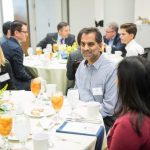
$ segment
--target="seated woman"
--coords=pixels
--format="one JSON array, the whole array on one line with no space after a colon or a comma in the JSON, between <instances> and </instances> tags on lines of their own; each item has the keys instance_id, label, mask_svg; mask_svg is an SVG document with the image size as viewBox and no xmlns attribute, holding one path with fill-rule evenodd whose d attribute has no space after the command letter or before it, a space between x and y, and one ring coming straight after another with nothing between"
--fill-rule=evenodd
<instances>
[{"instance_id":1,"label":"seated woman","mask_svg":"<svg viewBox=\"0 0 150 150\"><path fill-rule=\"evenodd\" d=\"M150 62L149 62L145 59L141 57L135 56L131 56L133 57L128 57L121 61L118 67L118 84L119 92L118 103L120 104L117 113L119 116L115 122L108 135L108 149L111 150L150 150L150 91L149 93L150 87Z\"/></svg>"},{"instance_id":2,"label":"seated woman","mask_svg":"<svg viewBox=\"0 0 150 150\"><path fill-rule=\"evenodd\" d=\"M6 86L7 86L7 90L10 90L15 89L13 82L12 72L10 64L5 58L2 50L0 46L0 90Z\"/></svg>"}]
</instances>

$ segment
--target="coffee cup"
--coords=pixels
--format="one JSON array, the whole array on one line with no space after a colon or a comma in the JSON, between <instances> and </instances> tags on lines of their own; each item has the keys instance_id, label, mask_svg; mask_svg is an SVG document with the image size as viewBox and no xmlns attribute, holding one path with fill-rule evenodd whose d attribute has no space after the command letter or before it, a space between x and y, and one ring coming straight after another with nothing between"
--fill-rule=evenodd
<instances>
[{"instance_id":1,"label":"coffee cup","mask_svg":"<svg viewBox=\"0 0 150 150\"><path fill-rule=\"evenodd\" d=\"M34 133L33 136L33 150L48 150L49 148L49 137L48 133L41 132L39 133Z\"/></svg>"},{"instance_id":2,"label":"coffee cup","mask_svg":"<svg viewBox=\"0 0 150 150\"><path fill-rule=\"evenodd\" d=\"M98 102L90 101L92 102L88 102L87 105L87 116L90 118L96 118L98 116L100 112L99 113L100 109L100 105L101 106L99 102Z\"/></svg>"}]
</instances>

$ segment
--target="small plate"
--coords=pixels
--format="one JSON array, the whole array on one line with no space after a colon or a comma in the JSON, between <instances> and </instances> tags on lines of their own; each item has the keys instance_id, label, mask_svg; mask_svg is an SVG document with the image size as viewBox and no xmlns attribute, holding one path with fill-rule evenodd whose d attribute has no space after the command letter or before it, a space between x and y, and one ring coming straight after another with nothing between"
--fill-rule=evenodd
<instances>
[{"instance_id":1,"label":"small plate","mask_svg":"<svg viewBox=\"0 0 150 150\"><path fill-rule=\"evenodd\" d=\"M31 117L35 117L38 118L46 116L54 115L55 113L55 111L53 109L40 107L33 107L33 108L26 110L25 109L25 114L26 114Z\"/></svg>"},{"instance_id":2,"label":"small plate","mask_svg":"<svg viewBox=\"0 0 150 150\"><path fill-rule=\"evenodd\" d=\"M14 141L18 141L18 138L14 135L16 134L12 133L8 136L8 140ZM28 140L32 138L32 134L30 134L27 140Z\"/></svg>"}]
</instances>

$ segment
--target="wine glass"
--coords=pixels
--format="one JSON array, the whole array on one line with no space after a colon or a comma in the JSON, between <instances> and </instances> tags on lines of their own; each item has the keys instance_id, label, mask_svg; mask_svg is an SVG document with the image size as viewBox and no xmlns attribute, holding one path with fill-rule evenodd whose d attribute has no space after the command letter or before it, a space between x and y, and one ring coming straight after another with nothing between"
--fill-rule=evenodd
<instances>
[{"instance_id":1,"label":"wine glass","mask_svg":"<svg viewBox=\"0 0 150 150\"><path fill-rule=\"evenodd\" d=\"M35 100L39 99L38 98L39 92L40 94L41 86L41 82L40 78L34 78L36 79L32 79L31 82L31 91L34 95L35 96Z\"/></svg>"},{"instance_id":2,"label":"wine glass","mask_svg":"<svg viewBox=\"0 0 150 150\"><path fill-rule=\"evenodd\" d=\"M59 121L59 112L62 107L64 99L63 94L62 92L58 91L56 91L56 92L52 94L51 99L50 97L52 105L56 113L56 122L58 125Z\"/></svg>"},{"instance_id":3,"label":"wine glass","mask_svg":"<svg viewBox=\"0 0 150 150\"><path fill-rule=\"evenodd\" d=\"M53 45L53 49L54 53L58 51L58 44L56 43L54 44Z\"/></svg>"},{"instance_id":4,"label":"wine glass","mask_svg":"<svg viewBox=\"0 0 150 150\"><path fill-rule=\"evenodd\" d=\"M27 50L27 51L30 59L32 57L33 53L33 48L31 47L30 46Z\"/></svg>"},{"instance_id":5,"label":"wine glass","mask_svg":"<svg viewBox=\"0 0 150 150\"><path fill-rule=\"evenodd\" d=\"M9 145L7 136L10 134L12 127L12 117L9 111L9 113L7 112L2 113L4 114L0 114L0 135L2 136L3 142L1 146L0 144L0 150L2 148L4 150L10 150L10 145Z\"/></svg>"},{"instance_id":6,"label":"wine glass","mask_svg":"<svg viewBox=\"0 0 150 150\"><path fill-rule=\"evenodd\" d=\"M68 89L67 95L67 99L71 107L71 116L74 117L77 115L74 113L74 109L75 109L79 100L79 94L78 89L73 88L69 88L71 89Z\"/></svg>"},{"instance_id":7,"label":"wine glass","mask_svg":"<svg viewBox=\"0 0 150 150\"><path fill-rule=\"evenodd\" d=\"M24 115L18 115L15 119L14 128L14 132L16 136L16 137L19 141L21 143L22 147L21 149L23 150L27 150L26 146L25 145L26 142L30 134L30 122L28 117Z\"/></svg>"},{"instance_id":8,"label":"wine glass","mask_svg":"<svg viewBox=\"0 0 150 150\"><path fill-rule=\"evenodd\" d=\"M36 47L36 55L40 56L42 53L42 48L40 47Z\"/></svg>"}]
</instances>

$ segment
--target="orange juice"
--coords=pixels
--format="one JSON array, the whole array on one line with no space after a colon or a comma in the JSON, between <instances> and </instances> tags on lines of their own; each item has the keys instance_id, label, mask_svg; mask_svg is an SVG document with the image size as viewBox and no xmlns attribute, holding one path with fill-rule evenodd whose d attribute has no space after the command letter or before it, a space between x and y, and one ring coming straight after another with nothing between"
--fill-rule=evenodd
<instances>
[{"instance_id":1,"label":"orange juice","mask_svg":"<svg viewBox=\"0 0 150 150\"><path fill-rule=\"evenodd\" d=\"M53 44L53 52L57 52L58 50L58 44Z\"/></svg>"},{"instance_id":2,"label":"orange juice","mask_svg":"<svg viewBox=\"0 0 150 150\"><path fill-rule=\"evenodd\" d=\"M6 114L2 114L1 116L0 114L0 133L2 136L6 136L9 135L10 132L12 128L12 117L11 116Z\"/></svg>"},{"instance_id":3,"label":"orange juice","mask_svg":"<svg viewBox=\"0 0 150 150\"><path fill-rule=\"evenodd\" d=\"M36 78L37 79L33 79L31 82L31 89L32 93L36 96L38 96L39 92L40 94L41 87L41 83L40 79Z\"/></svg>"},{"instance_id":4,"label":"orange juice","mask_svg":"<svg viewBox=\"0 0 150 150\"><path fill-rule=\"evenodd\" d=\"M41 47L37 47L36 49L36 53L37 55L41 55L42 54L42 50Z\"/></svg>"},{"instance_id":5,"label":"orange juice","mask_svg":"<svg viewBox=\"0 0 150 150\"><path fill-rule=\"evenodd\" d=\"M50 60L52 60L53 56L53 54L54 53L50 52Z\"/></svg>"},{"instance_id":6,"label":"orange juice","mask_svg":"<svg viewBox=\"0 0 150 150\"><path fill-rule=\"evenodd\" d=\"M52 96L51 99L52 105L56 112L58 112L62 107L64 98L62 97L64 96Z\"/></svg>"}]
</instances>

